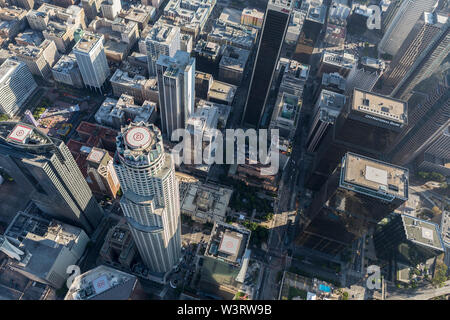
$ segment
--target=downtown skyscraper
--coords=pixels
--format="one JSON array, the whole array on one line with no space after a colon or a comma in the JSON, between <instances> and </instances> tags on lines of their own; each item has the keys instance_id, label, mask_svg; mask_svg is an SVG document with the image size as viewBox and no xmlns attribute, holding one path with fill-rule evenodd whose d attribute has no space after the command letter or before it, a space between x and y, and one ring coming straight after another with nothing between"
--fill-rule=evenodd
<instances>
[{"instance_id":1,"label":"downtown skyscraper","mask_svg":"<svg viewBox=\"0 0 450 320\"><path fill-rule=\"evenodd\" d=\"M270 0L267 6L262 29L261 38L259 44L249 90L244 111L242 122L245 125L252 127L259 127L261 121L265 111L265 107L271 86L273 76L279 57L281 49L289 22L292 4L290 0Z\"/></svg>"},{"instance_id":2,"label":"downtown skyscraper","mask_svg":"<svg viewBox=\"0 0 450 320\"><path fill-rule=\"evenodd\" d=\"M104 36L90 33L84 33L82 37L75 45L73 49L85 86L101 91L104 83L109 75L110 71L107 60L103 44Z\"/></svg>"},{"instance_id":3,"label":"downtown skyscraper","mask_svg":"<svg viewBox=\"0 0 450 320\"><path fill-rule=\"evenodd\" d=\"M184 129L186 120L194 112L195 100L195 58L190 57L189 53L182 51L177 51L173 57L164 55L160 55L156 63L159 100L159 105L161 112L161 121L162 131L169 140L173 131L180 128Z\"/></svg>"},{"instance_id":4,"label":"downtown skyscraper","mask_svg":"<svg viewBox=\"0 0 450 320\"><path fill-rule=\"evenodd\" d=\"M160 130L154 125L141 122L123 127L117 138L117 148L114 164L121 186L123 193L120 204L126 218L142 260L152 271L162 277L178 262L181 256L181 228L179 190L178 183L175 177L175 169L173 160L171 155L164 152L163 140Z\"/></svg>"},{"instance_id":5,"label":"downtown skyscraper","mask_svg":"<svg viewBox=\"0 0 450 320\"><path fill-rule=\"evenodd\" d=\"M431 12L433 7L437 4L437 0L403 0L400 5L394 1L391 5L397 7L394 14L385 30L384 35L379 44L378 49L380 53L384 53L395 56L411 30L412 30L415 24L424 12Z\"/></svg>"},{"instance_id":6,"label":"downtown skyscraper","mask_svg":"<svg viewBox=\"0 0 450 320\"><path fill-rule=\"evenodd\" d=\"M435 46L442 42L448 34L448 29L447 16L442 13L430 12L425 12L417 22L405 40L386 71L380 79L380 84L381 90L377 90L384 95L395 93L395 97L399 96L397 93L407 80L408 76L423 63L430 59L436 60L436 57L431 57L429 54Z\"/></svg>"},{"instance_id":7,"label":"downtown skyscraper","mask_svg":"<svg viewBox=\"0 0 450 320\"><path fill-rule=\"evenodd\" d=\"M15 122L0 122L0 167L13 178L16 183L29 192L30 198L43 212L63 221L82 227L88 234L92 234L100 222L103 216L103 211L95 199L88 185L76 163L70 151L62 141L49 137L33 126L27 124Z\"/></svg>"},{"instance_id":8,"label":"downtown skyscraper","mask_svg":"<svg viewBox=\"0 0 450 320\"><path fill-rule=\"evenodd\" d=\"M297 240L300 245L331 255L335 255L351 245L353 241L363 236L371 227L375 227L378 222L408 200L408 190L409 174L407 169L357 154L348 152L344 156L340 163L315 195L310 206L300 220L301 231Z\"/></svg>"}]
</instances>

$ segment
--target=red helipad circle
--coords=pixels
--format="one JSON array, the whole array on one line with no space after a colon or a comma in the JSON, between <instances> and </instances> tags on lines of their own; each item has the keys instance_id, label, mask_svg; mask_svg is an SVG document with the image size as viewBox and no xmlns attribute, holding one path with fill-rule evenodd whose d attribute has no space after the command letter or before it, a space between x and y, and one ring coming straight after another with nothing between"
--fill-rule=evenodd
<instances>
[{"instance_id":1,"label":"red helipad circle","mask_svg":"<svg viewBox=\"0 0 450 320\"><path fill-rule=\"evenodd\" d=\"M23 136L25 132L23 131L25 130L20 129L16 131L16 136L19 136L17 137Z\"/></svg>"},{"instance_id":2,"label":"red helipad circle","mask_svg":"<svg viewBox=\"0 0 450 320\"><path fill-rule=\"evenodd\" d=\"M152 134L148 128L144 127L136 127L132 128L127 132L125 136L125 140L128 146L132 148L141 148L145 147L151 142L152 138Z\"/></svg>"},{"instance_id":3,"label":"red helipad circle","mask_svg":"<svg viewBox=\"0 0 450 320\"><path fill-rule=\"evenodd\" d=\"M227 241L225 244L226 248L230 248L229 249L233 248L234 245L232 241Z\"/></svg>"}]
</instances>

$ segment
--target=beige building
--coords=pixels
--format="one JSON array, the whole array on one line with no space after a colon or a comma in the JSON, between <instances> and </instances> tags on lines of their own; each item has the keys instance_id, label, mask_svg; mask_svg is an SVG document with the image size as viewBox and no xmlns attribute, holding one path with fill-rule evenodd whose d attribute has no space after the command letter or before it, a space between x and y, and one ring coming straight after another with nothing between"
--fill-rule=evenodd
<instances>
[{"instance_id":1,"label":"beige building","mask_svg":"<svg viewBox=\"0 0 450 320\"><path fill-rule=\"evenodd\" d=\"M13 55L15 55L18 60L26 63L32 74L46 78L51 77L51 69L54 65L60 58L56 45L53 41L45 39L39 46L40 47L30 45L24 46L20 46L12 44L9 44L8 48Z\"/></svg>"},{"instance_id":2,"label":"beige building","mask_svg":"<svg viewBox=\"0 0 450 320\"><path fill-rule=\"evenodd\" d=\"M202 223L213 223L217 221L225 221L228 206L233 190L222 186L208 183L199 183L180 183L180 189L181 213L190 216L195 221Z\"/></svg>"},{"instance_id":3,"label":"beige building","mask_svg":"<svg viewBox=\"0 0 450 320\"><path fill-rule=\"evenodd\" d=\"M141 75L137 74L131 75L127 72L120 69L117 69L113 75L110 80L113 90L114 95L118 97L124 94L130 95L134 98L137 103L142 103L146 100L153 102L158 104L158 90L156 80L154 77L149 79Z\"/></svg>"},{"instance_id":4,"label":"beige building","mask_svg":"<svg viewBox=\"0 0 450 320\"><path fill-rule=\"evenodd\" d=\"M261 28L263 23L264 17L264 13L259 11L255 9L246 8L242 11L241 18L241 24Z\"/></svg>"},{"instance_id":5,"label":"beige building","mask_svg":"<svg viewBox=\"0 0 450 320\"><path fill-rule=\"evenodd\" d=\"M136 22L130 21L127 22L123 19L116 19L113 21L103 18L98 18L98 17L89 24L88 30L93 33L102 34L105 41L104 45L105 53L108 59L113 61L120 62L126 58L130 50L139 38L138 26Z\"/></svg>"},{"instance_id":6,"label":"beige building","mask_svg":"<svg viewBox=\"0 0 450 320\"><path fill-rule=\"evenodd\" d=\"M89 186L94 193L105 195L115 198L120 186L116 173L113 167L113 159L106 150L93 147L90 152L86 159L87 169L87 175L86 180Z\"/></svg>"},{"instance_id":7,"label":"beige building","mask_svg":"<svg viewBox=\"0 0 450 320\"><path fill-rule=\"evenodd\" d=\"M70 46L74 38L74 31L78 28L86 29L84 9L78 6L72 5L67 8L64 8L45 3L36 10L30 10L27 15L27 19L29 24L32 29L41 31L45 39L54 41L59 51L63 53L70 49Z\"/></svg>"},{"instance_id":8,"label":"beige building","mask_svg":"<svg viewBox=\"0 0 450 320\"><path fill-rule=\"evenodd\" d=\"M12 6L0 8L0 44L13 38L25 28L26 24L26 19L27 11L21 8Z\"/></svg>"}]
</instances>

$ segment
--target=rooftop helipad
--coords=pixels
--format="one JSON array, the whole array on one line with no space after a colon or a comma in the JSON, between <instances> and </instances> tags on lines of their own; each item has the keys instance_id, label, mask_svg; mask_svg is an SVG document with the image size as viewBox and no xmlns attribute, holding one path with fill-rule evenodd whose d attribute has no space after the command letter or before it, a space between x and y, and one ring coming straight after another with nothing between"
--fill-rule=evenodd
<instances>
[{"instance_id":1,"label":"rooftop helipad","mask_svg":"<svg viewBox=\"0 0 450 320\"><path fill-rule=\"evenodd\" d=\"M145 148L150 145L153 139L153 134L148 128L144 127L135 127L133 128L132 128L126 133L125 138L126 143L129 148L134 149Z\"/></svg>"}]
</instances>

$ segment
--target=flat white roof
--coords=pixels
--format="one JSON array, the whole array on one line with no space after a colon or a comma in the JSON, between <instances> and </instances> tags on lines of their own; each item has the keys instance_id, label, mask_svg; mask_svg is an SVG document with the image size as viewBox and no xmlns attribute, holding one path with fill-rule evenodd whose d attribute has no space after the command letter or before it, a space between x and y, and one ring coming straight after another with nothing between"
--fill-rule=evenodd
<instances>
[{"instance_id":1,"label":"flat white roof","mask_svg":"<svg viewBox=\"0 0 450 320\"><path fill-rule=\"evenodd\" d=\"M239 253L238 252L240 244L240 239L239 239L228 234L224 234L219 249L219 251L224 252L230 255L235 256Z\"/></svg>"},{"instance_id":2,"label":"flat white roof","mask_svg":"<svg viewBox=\"0 0 450 320\"><path fill-rule=\"evenodd\" d=\"M387 171L367 165L366 164L365 177L366 179L370 181L378 183L383 185L387 185Z\"/></svg>"}]
</instances>

